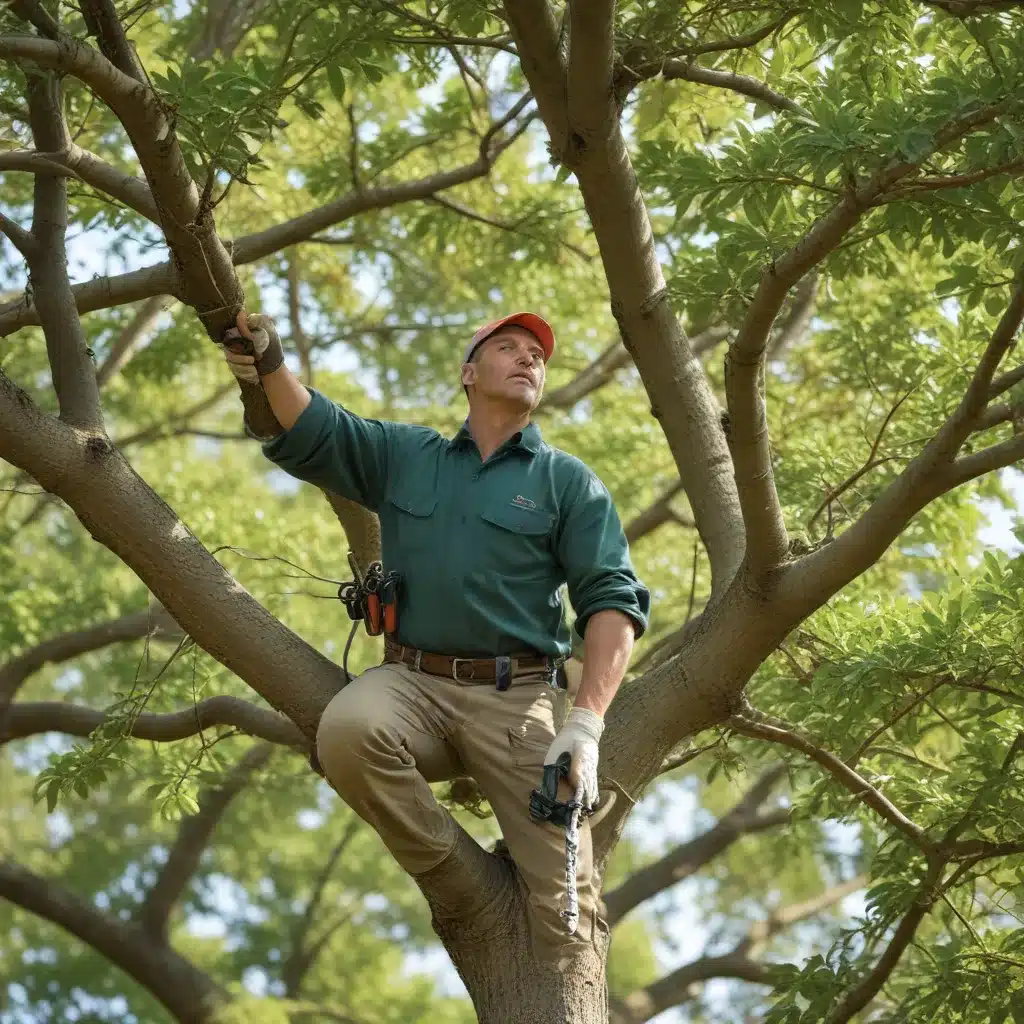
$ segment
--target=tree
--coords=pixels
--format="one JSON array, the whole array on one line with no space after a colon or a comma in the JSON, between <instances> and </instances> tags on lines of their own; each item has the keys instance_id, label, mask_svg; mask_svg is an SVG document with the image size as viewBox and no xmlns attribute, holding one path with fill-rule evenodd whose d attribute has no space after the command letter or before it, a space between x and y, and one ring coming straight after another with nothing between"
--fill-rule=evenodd
<instances>
[{"instance_id":1,"label":"tree","mask_svg":"<svg viewBox=\"0 0 1024 1024\"><path fill-rule=\"evenodd\" d=\"M1019 1010L1022 937L1005 905L1019 885L1021 775L1020 562L978 555L976 497L1000 497L999 472L1024 458L1020 405L1024 369L1011 356L1023 313L1020 7L1000 2L768 5L508 2L501 10L462 4L210 4L175 24L167 7L86 0L80 15L15 0L0 36L16 148L0 154L11 210L0 226L28 268L28 288L0 311L7 343L0 383L0 455L15 468L11 489L34 481L140 580L185 636L167 660L201 649L226 689L176 711L144 711L156 678L102 713L17 700L18 685L39 665L151 630L155 617L94 619L49 640L28 622L13 624L4 681L8 735L90 731L94 744L60 756L40 776L51 802L106 785L125 735L175 740L215 725L303 749L341 679L330 649L305 642L202 544L184 483L146 484L146 443L190 435L224 395L209 388L176 402L215 360L197 347L195 319L216 339L251 295L283 296L297 362L342 400L360 401L358 387L317 365L346 334L377 380L366 405L450 428L454 359L446 330L482 319L497 289L548 304L581 331L544 411L564 445L593 434L642 556L658 575L656 628L609 715L601 751L603 776L617 797L594 830L598 867L606 874L635 802L688 745L725 768L782 754L793 778L798 830L815 817L856 823L871 879L866 918L802 968L767 968L752 951L797 911L779 909L728 951L621 998L605 998L605 949L556 975L530 961L513 865L464 836L464 887L425 893L435 927L484 1021L644 1019L687 998L706 977L734 977L775 986L767 1021L882 1019L1001 1019ZM4 895L96 946L182 1020L209 1020L233 1006L222 984L168 944L159 925L115 923L13 864L2 874ZM102 226L114 254L134 268L72 285L65 256L67 225ZM375 555L375 523L362 509L326 494L358 561ZM353 317L360 287L323 249L351 251L351 267L377 268L390 293ZM165 294L181 302L159 342L128 358ZM276 429L258 388L240 393L253 432ZM200 821L207 806L176 785L160 794ZM40 494L17 526L42 530L50 506ZM238 523L218 521L218 545L246 543ZM265 533L273 555L288 558L297 541ZM232 676L253 689L269 709L229 692ZM166 243L169 258L140 266L145 248ZM905 594L907 576L930 597L918 608ZM57 543L92 551L66 524ZM209 488L199 462L180 475ZM137 369L108 401L103 394L139 360ZM708 358L725 339L724 373ZM136 429L110 437L107 420ZM602 295L613 324L593 312Z\"/></svg>"}]
</instances>

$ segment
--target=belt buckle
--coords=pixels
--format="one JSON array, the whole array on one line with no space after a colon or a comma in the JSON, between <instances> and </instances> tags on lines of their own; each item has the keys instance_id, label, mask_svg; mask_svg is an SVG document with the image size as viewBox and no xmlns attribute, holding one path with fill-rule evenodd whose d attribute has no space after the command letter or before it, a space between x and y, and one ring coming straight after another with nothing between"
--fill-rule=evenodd
<instances>
[{"instance_id":1,"label":"belt buckle","mask_svg":"<svg viewBox=\"0 0 1024 1024\"><path fill-rule=\"evenodd\" d=\"M455 682L471 681L473 678L472 668L471 671L471 675L465 680L460 680L458 673L458 665L460 661L463 662L472 663L474 659L466 658L453 657L452 662L452 677Z\"/></svg>"}]
</instances>

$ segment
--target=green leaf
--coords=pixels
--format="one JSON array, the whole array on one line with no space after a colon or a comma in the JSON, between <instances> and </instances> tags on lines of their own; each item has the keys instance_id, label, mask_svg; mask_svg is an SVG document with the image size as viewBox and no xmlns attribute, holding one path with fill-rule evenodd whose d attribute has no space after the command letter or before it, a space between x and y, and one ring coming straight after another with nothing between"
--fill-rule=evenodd
<instances>
[{"instance_id":1,"label":"green leaf","mask_svg":"<svg viewBox=\"0 0 1024 1024\"><path fill-rule=\"evenodd\" d=\"M346 90L346 81L344 73L341 67L335 64L331 64L326 67L328 83L333 96L337 101L342 102L344 98Z\"/></svg>"}]
</instances>

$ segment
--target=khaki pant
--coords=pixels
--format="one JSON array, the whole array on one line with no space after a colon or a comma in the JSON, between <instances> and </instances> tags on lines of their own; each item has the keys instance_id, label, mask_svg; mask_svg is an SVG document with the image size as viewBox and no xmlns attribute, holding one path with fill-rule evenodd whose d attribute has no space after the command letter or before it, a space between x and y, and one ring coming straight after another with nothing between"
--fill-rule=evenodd
<instances>
[{"instance_id":1,"label":"khaki pant","mask_svg":"<svg viewBox=\"0 0 1024 1024\"><path fill-rule=\"evenodd\" d=\"M575 937L569 936L558 913L566 906L564 830L549 823L537 824L529 818L529 796L541 783L544 755L555 734L554 714L558 693L535 675L516 678L509 689L500 693L492 683L461 682L416 671L406 665L386 664L367 671L338 693L324 712L317 734L317 755L327 778L350 807L375 829L400 865L411 875L419 875L438 865L454 848L457 828L448 811L438 804L428 784L469 774L475 779L491 805L512 856L527 887L535 954L545 960L570 956L592 942L598 925L596 896L592 886L592 851L589 824L581 820L578 866L579 924Z\"/></svg>"}]
</instances>

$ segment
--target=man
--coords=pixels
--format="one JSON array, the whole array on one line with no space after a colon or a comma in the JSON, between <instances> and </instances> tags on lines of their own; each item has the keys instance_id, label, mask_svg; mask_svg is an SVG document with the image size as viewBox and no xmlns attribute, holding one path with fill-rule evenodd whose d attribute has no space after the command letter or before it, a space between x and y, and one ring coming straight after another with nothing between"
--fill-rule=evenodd
<instances>
[{"instance_id":1,"label":"man","mask_svg":"<svg viewBox=\"0 0 1024 1024\"><path fill-rule=\"evenodd\" d=\"M451 440L423 427L361 418L301 385L284 364L282 347L269 317L242 317L225 338L225 355L237 376L260 383L284 432L263 445L266 456L291 475L354 500L379 514L385 570L402 575L396 631L386 638L385 660L344 687L324 711L317 733L317 757L331 785L378 833L403 868L423 884L452 871L458 826L435 799L427 783L464 775L474 777L491 805L529 894L531 935L538 959L560 962L593 941L601 928L588 826L581 827L577 874L580 915L575 934L569 934L560 913L566 904L564 832L555 825L531 822L528 801L544 770L564 752L571 753L570 785L588 807L596 806L598 750L604 715L628 666L634 638L646 628L650 594L632 572L626 540L608 492L584 463L545 444L530 417L540 400L555 341L551 327L536 313L516 313L477 330L465 350L461 374L469 405L468 419ZM556 736L554 697L571 644L558 591L564 582L577 615L575 628L584 640L583 670L575 705ZM240 353L247 337L255 356Z\"/></svg>"}]
</instances>

